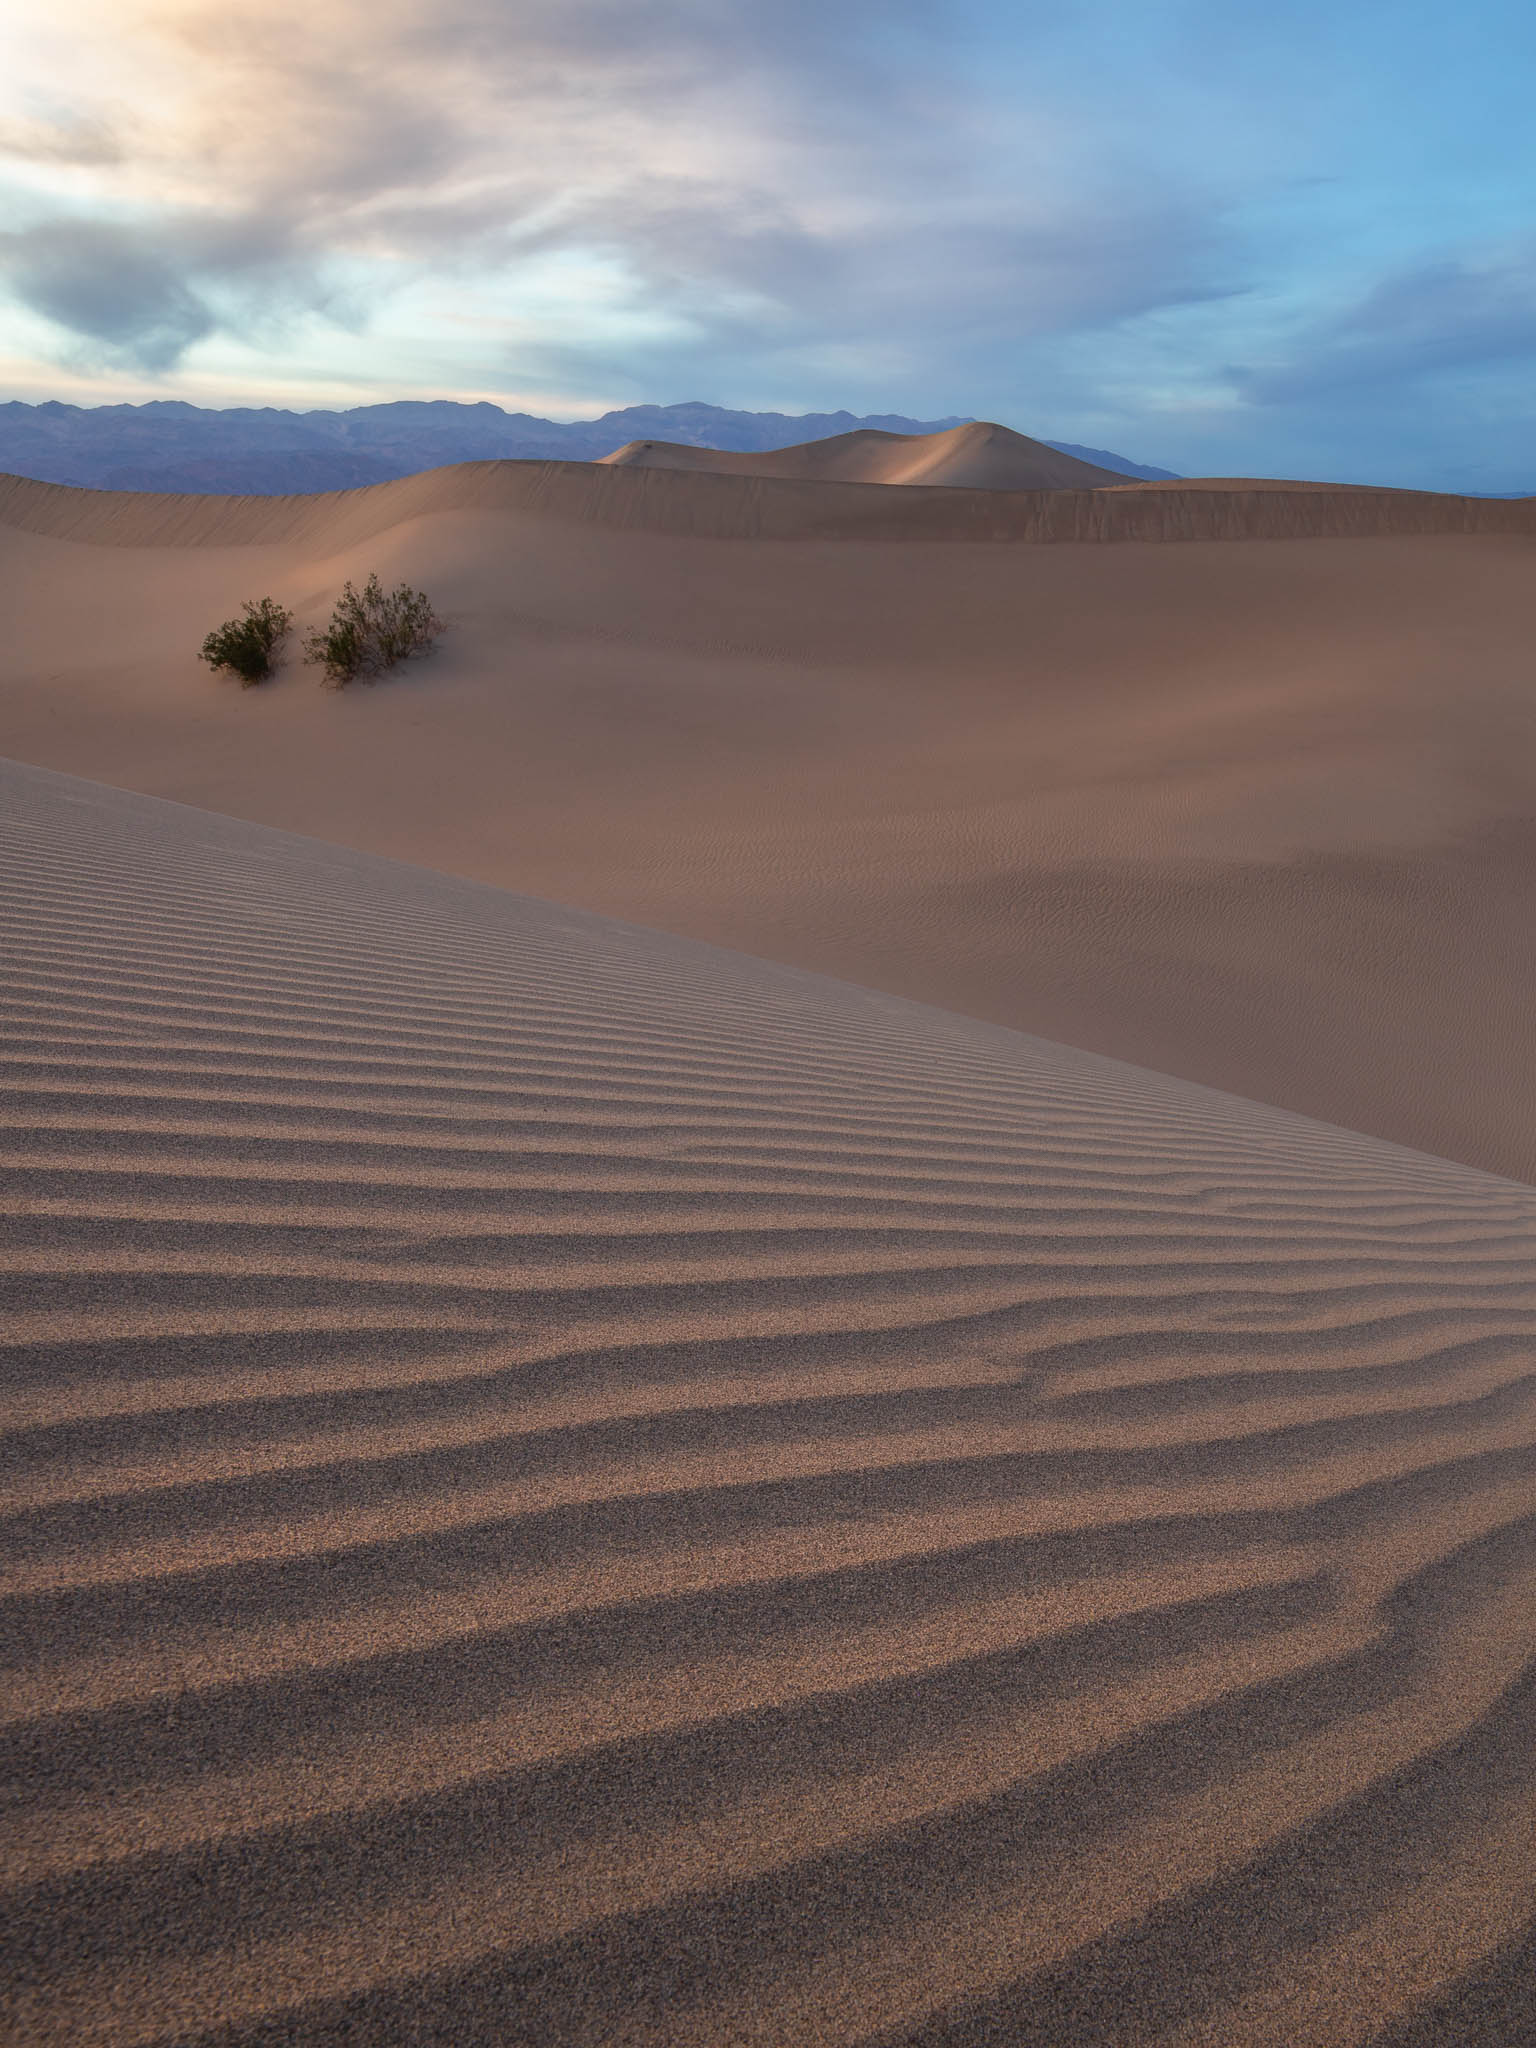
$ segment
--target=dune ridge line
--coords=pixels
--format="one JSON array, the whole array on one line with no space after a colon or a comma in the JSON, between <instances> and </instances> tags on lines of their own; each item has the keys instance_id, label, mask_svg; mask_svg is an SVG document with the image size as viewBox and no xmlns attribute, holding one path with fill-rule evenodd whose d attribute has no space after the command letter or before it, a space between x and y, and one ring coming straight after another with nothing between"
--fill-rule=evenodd
<instances>
[{"instance_id":1,"label":"dune ridge line","mask_svg":"<svg viewBox=\"0 0 1536 2048\"><path fill-rule=\"evenodd\" d=\"M0 475L0 524L43 536L105 546L226 547L307 543L338 547L369 538L407 520L447 512L528 511L556 519L661 534L725 540L883 540L1016 543L1228 541L1536 532L1536 500L1494 501L1427 493L1318 485L1118 484L1090 489L1005 490L854 481L761 473L726 475L708 469L499 459L461 464L359 489L292 497L222 497L92 490Z\"/></svg>"}]
</instances>

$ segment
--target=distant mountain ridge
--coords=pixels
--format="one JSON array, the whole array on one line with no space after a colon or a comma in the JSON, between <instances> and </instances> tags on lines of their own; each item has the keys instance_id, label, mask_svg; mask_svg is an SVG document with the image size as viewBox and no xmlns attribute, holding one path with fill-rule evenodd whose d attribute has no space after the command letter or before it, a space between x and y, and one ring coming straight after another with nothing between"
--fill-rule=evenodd
<instances>
[{"instance_id":1,"label":"distant mountain ridge","mask_svg":"<svg viewBox=\"0 0 1536 2048\"><path fill-rule=\"evenodd\" d=\"M97 488L239 495L280 495L354 488L461 461L507 458L594 461L642 438L740 452L764 452L866 429L902 435L932 435L970 423L960 416L924 421L889 415L750 413L695 402L627 407L591 420L563 424L490 404L408 400L341 411L290 412L271 408L206 409L176 400L86 408L55 401L0 403L0 470L49 482ZM1166 480L1174 473L1133 463L1109 452L1049 441L1047 446L1118 474L1145 480Z\"/></svg>"}]
</instances>

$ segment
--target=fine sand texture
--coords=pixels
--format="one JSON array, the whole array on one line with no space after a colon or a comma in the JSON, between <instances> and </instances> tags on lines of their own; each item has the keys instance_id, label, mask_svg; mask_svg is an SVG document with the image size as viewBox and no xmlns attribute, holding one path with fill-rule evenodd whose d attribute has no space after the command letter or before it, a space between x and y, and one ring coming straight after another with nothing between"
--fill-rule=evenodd
<instances>
[{"instance_id":1,"label":"fine sand texture","mask_svg":"<svg viewBox=\"0 0 1536 2048\"><path fill-rule=\"evenodd\" d=\"M1504 2048L1536 2037L1536 1254L1536 1190L1302 1118L816 976L45 771L0 769L6 1195L3 1463L4 2038L9 2045L347 2048L828 2048Z\"/></svg>"},{"instance_id":2,"label":"fine sand texture","mask_svg":"<svg viewBox=\"0 0 1536 2048\"><path fill-rule=\"evenodd\" d=\"M993 423L977 421L931 435L904 435L865 429L768 452L741 453L659 441L635 441L600 459L604 465L907 486L921 485L1014 491L1098 488L1126 481L1120 473L1098 467Z\"/></svg>"},{"instance_id":3,"label":"fine sand texture","mask_svg":"<svg viewBox=\"0 0 1536 2048\"><path fill-rule=\"evenodd\" d=\"M0 490L0 753L717 942L1102 1052L1521 1179L1536 1180L1532 1021L1536 1014L1536 506L1318 488L1001 491L699 474L620 466L493 462L327 497L268 500L135 496L14 482ZM311 624L324 617L345 576L423 585L451 622L439 652L375 687L328 694L295 659L265 688L241 692L197 661L202 636L247 598L271 592Z\"/></svg>"}]
</instances>

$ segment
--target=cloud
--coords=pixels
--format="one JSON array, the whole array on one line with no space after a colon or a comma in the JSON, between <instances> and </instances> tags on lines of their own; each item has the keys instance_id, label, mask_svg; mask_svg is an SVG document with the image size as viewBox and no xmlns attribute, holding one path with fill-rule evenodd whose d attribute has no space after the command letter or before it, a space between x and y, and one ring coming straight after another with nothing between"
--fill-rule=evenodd
<instances>
[{"instance_id":1,"label":"cloud","mask_svg":"<svg viewBox=\"0 0 1536 2048\"><path fill-rule=\"evenodd\" d=\"M1441 373L1484 369L1500 363L1536 359L1536 245L1491 258L1438 260L1407 269L1379 281L1355 306L1294 336L1285 359L1268 365L1235 368L1229 373L1244 399L1258 406L1292 405L1364 390L1395 386Z\"/></svg>"},{"instance_id":2,"label":"cloud","mask_svg":"<svg viewBox=\"0 0 1536 2048\"><path fill-rule=\"evenodd\" d=\"M251 216L217 220L183 213L147 223L68 216L42 219L19 231L0 233L0 277L18 302L62 327L84 345L75 356L159 373L177 365L193 345L221 328L273 338L296 313L318 309L344 320L350 313L344 294L295 251L284 228Z\"/></svg>"},{"instance_id":3,"label":"cloud","mask_svg":"<svg viewBox=\"0 0 1536 2048\"><path fill-rule=\"evenodd\" d=\"M859 343L885 349L896 327L914 365L1201 300L1219 290L1220 233L1208 208L1152 181L1108 181L1084 141L1043 110L987 109L952 61L964 16L938 17L918 0L776 0L350 0L254 0L237 10L169 0L138 10L124 0L52 0L62 40L44 46L33 87L59 90L58 66L70 61L77 143L66 206L34 205L35 226L6 245L13 292L73 335L148 367L167 368L219 326L242 334L267 302L324 309L342 292L377 305L428 278L498 284L509 298L555 253L602 271L616 341L626 312L669 324L703 350L728 344L766 358ZM551 340L601 357L603 316Z\"/></svg>"},{"instance_id":4,"label":"cloud","mask_svg":"<svg viewBox=\"0 0 1536 2048\"><path fill-rule=\"evenodd\" d=\"M60 221L0 237L0 264L17 299L77 335L103 345L107 353L147 369L163 369L177 362L191 344L213 330L216 318L168 260L141 234L102 222Z\"/></svg>"},{"instance_id":5,"label":"cloud","mask_svg":"<svg viewBox=\"0 0 1536 2048\"><path fill-rule=\"evenodd\" d=\"M119 141L103 121L66 116L49 120L34 118L0 119L0 158L42 164L95 167L116 164L122 159Z\"/></svg>"}]
</instances>

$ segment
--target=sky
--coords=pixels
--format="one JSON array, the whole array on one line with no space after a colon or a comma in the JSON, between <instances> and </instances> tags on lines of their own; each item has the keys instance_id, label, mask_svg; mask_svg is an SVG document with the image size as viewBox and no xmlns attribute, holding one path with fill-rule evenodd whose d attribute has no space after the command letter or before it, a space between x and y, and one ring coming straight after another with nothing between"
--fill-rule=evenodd
<instances>
[{"instance_id":1,"label":"sky","mask_svg":"<svg viewBox=\"0 0 1536 2048\"><path fill-rule=\"evenodd\" d=\"M216 0L10 0L0 30L0 398L324 407L423 397L481 400L562 420L685 398L756 410L972 415L1192 474L1311 476L1450 489L1536 491L1536 8L1520 0L1066 0Z\"/></svg>"}]
</instances>

